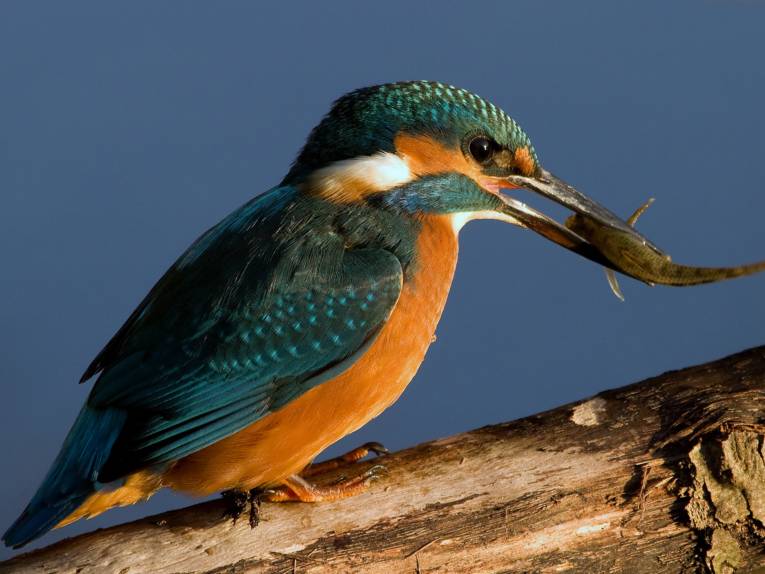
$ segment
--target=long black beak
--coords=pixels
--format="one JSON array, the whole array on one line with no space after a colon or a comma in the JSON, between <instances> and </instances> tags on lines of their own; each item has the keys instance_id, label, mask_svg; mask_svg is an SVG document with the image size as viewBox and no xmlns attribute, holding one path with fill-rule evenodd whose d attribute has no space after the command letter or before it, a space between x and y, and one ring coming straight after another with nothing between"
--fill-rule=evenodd
<instances>
[{"instance_id":1,"label":"long black beak","mask_svg":"<svg viewBox=\"0 0 765 574\"><path fill-rule=\"evenodd\" d=\"M610 227L632 236L647 248L663 255L662 251L628 224L606 208L598 204L562 180L545 170L540 169L533 177L514 175L504 178L510 185L534 191L558 203L575 212L593 219L602 225ZM606 267L620 271L597 248L575 233L552 219L517 200L503 194L502 199L505 203L505 212L516 219L524 225L550 240L586 258Z\"/></svg>"}]
</instances>

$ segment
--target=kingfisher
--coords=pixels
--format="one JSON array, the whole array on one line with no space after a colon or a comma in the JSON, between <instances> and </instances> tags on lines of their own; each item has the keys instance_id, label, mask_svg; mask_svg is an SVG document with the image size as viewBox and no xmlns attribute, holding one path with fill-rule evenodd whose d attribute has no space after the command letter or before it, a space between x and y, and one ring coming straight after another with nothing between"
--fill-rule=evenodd
<instances>
[{"instance_id":1,"label":"kingfisher","mask_svg":"<svg viewBox=\"0 0 765 574\"><path fill-rule=\"evenodd\" d=\"M47 475L24 511L2 537L7 546L19 547L55 528L145 499L163 487L198 496L221 492L246 493L258 489L268 500L314 502L336 500L363 492L382 472L378 466L326 486L311 481L313 474L339 461L310 464L323 450L380 414L402 394L426 356L447 298L457 262L459 230L470 220L493 219L524 227L592 261L611 267L598 248L551 218L510 196L507 191L524 187L593 220L651 244L623 220L541 167L532 143L519 125L497 106L466 90L436 82L412 81L365 87L340 97L312 132L282 182L257 196L201 235L169 268L85 371L80 382L98 377ZM386 449L376 443L363 446L338 459L346 463Z\"/></svg>"}]
</instances>

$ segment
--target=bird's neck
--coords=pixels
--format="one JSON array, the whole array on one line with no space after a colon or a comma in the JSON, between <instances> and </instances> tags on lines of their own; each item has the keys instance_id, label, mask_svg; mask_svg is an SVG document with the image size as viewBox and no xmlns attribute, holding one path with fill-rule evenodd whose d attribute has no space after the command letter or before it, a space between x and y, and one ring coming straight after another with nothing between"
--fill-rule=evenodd
<instances>
[{"instance_id":1,"label":"bird's neck","mask_svg":"<svg viewBox=\"0 0 765 574\"><path fill-rule=\"evenodd\" d=\"M444 303L454 274L458 255L458 231L454 227L451 215L428 215L421 217L419 232L415 245L415 255L408 272L414 284L425 288L438 286L439 289L446 289L442 294Z\"/></svg>"}]
</instances>

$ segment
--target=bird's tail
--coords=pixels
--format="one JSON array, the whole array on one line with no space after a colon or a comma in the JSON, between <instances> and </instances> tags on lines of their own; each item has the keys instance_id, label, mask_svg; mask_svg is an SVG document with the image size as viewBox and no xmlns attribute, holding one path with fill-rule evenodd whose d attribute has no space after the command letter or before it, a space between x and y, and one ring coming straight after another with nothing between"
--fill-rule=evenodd
<instances>
[{"instance_id":1,"label":"bird's tail","mask_svg":"<svg viewBox=\"0 0 765 574\"><path fill-rule=\"evenodd\" d=\"M80 412L48 474L27 507L3 536L4 545L17 548L46 533L84 502L96 490L99 471L106 461L125 422L126 412L114 409L93 409L86 405Z\"/></svg>"}]
</instances>

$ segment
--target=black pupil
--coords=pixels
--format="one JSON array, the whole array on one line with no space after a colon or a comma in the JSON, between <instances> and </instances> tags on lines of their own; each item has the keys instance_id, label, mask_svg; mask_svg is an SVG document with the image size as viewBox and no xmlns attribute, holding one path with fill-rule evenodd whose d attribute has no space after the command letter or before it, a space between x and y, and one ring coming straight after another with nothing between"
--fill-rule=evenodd
<instances>
[{"instance_id":1,"label":"black pupil","mask_svg":"<svg viewBox=\"0 0 765 574\"><path fill-rule=\"evenodd\" d=\"M488 160L492 156L494 149L492 143L488 138L482 137L478 137L471 141L469 148L470 153L478 162L482 163Z\"/></svg>"}]
</instances>

